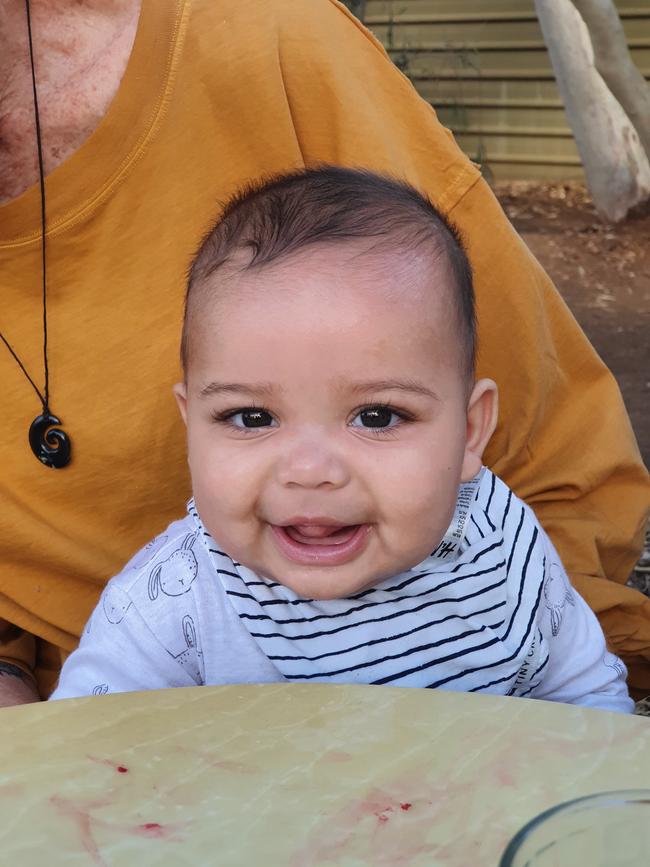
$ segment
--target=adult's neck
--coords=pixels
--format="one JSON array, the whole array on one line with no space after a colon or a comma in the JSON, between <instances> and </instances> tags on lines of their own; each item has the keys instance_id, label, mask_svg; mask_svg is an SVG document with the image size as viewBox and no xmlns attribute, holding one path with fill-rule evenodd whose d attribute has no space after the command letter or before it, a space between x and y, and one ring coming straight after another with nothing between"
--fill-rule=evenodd
<instances>
[{"instance_id":1,"label":"adult's neck","mask_svg":"<svg viewBox=\"0 0 650 867\"><path fill-rule=\"evenodd\" d=\"M80 147L101 121L118 88L131 52L142 0L31 0L32 35L39 101L45 171L50 172ZM38 171L25 0L1 0L0 5L0 204L18 196L38 180Z\"/></svg>"}]
</instances>

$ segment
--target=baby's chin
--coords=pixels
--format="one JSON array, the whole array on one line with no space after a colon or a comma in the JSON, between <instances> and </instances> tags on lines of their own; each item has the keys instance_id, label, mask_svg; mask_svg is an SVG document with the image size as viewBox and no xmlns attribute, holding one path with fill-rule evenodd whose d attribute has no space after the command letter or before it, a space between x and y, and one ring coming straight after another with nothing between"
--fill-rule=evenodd
<instances>
[{"instance_id":1,"label":"baby's chin","mask_svg":"<svg viewBox=\"0 0 650 867\"><path fill-rule=\"evenodd\" d=\"M269 580L281 584L294 592L299 598L326 601L348 598L378 585L390 578L407 571L411 566L397 566L393 569L387 569L362 572L360 568L354 569L353 564L346 564L345 567L308 567L298 570L288 570L276 574L274 570L252 569L258 574Z\"/></svg>"},{"instance_id":2,"label":"baby's chin","mask_svg":"<svg viewBox=\"0 0 650 867\"><path fill-rule=\"evenodd\" d=\"M358 579L354 581L334 581L330 578L320 580L312 577L308 580L300 581L283 580L279 582L291 590L299 597L305 599L311 599L315 601L329 601L347 598L370 588L379 582L372 579L360 583Z\"/></svg>"}]
</instances>

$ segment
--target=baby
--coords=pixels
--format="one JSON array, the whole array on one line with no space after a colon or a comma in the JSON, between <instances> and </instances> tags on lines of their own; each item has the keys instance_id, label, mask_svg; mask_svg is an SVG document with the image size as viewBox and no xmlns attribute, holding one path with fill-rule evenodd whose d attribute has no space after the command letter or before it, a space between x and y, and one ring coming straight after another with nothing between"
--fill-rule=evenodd
<instances>
[{"instance_id":1,"label":"baby","mask_svg":"<svg viewBox=\"0 0 650 867\"><path fill-rule=\"evenodd\" d=\"M193 495L186 514L145 547L109 582L79 644L64 666L54 698L201 684L323 681L436 688L546 699L630 712L624 665L608 651L596 618L570 584L559 557L531 510L482 464L482 454L497 422L497 386L489 379L474 380L475 320L471 270L458 235L424 197L404 184L366 172L326 167L285 176L244 192L230 203L201 246L190 271L182 343L183 382L173 389L187 429Z\"/></svg>"}]
</instances>

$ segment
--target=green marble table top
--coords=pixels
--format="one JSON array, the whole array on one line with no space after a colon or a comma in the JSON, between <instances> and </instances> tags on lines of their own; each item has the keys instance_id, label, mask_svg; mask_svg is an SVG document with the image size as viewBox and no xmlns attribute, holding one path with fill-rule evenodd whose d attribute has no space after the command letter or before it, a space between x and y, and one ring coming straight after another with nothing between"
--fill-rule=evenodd
<instances>
[{"instance_id":1,"label":"green marble table top","mask_svg":"<svg viewBox=\"0 0 650 867\"><path fill-rule=\"evenodd\" d=\"M0 710L0 848L2 865L145 867L196 865L287 867L404 867L495 867L508 840L523 823L555 803L602 790L650 788L650 723L645 719L538 701L423 690L365 686L274 685L209 687L116 695L24 706Z\"/></svg>"}]
</instances>

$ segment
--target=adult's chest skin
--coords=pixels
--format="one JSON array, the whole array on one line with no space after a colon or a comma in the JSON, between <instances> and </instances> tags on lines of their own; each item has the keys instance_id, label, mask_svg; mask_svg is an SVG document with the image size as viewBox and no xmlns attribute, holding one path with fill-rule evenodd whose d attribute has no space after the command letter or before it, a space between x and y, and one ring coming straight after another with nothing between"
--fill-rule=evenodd
<instances>
[{"instance_id":1,"label":"adult's chest skin","mask_svg":"<svg viewBox=\"0 0 650 867\"><path fill-rule=\"evenodd\" d=\"M118 89L131 53L140 11L140 0L31 0L32 32L45 172L49 173L73 154L89 137L100 123ZM26 8L24 0L8 0L0 5L0 205L18 197L38 180L38 167Z\"/></svg>"}]
</instances>

